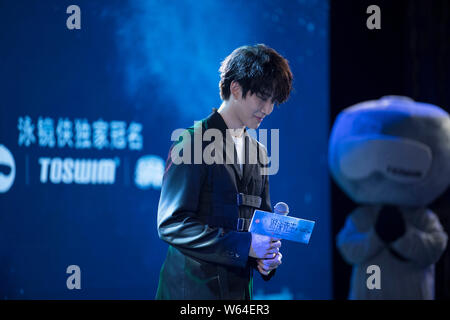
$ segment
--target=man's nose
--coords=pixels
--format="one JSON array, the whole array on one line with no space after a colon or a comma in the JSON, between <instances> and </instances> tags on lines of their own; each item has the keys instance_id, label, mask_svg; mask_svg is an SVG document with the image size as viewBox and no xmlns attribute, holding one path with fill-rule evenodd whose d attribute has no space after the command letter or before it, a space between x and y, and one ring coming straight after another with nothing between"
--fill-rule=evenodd
<instances>
[{"instance_id":1,"label":"man's nose","mask_svg":"<svg viewBox=\"0 0 450 320\"><path fill-rule=\"evenodd\" d=\"M274 105L269 99L264 105L262 111L267 117L268 114L269 116L272 111L273 111Z\"/></svg>"}]
</instances>

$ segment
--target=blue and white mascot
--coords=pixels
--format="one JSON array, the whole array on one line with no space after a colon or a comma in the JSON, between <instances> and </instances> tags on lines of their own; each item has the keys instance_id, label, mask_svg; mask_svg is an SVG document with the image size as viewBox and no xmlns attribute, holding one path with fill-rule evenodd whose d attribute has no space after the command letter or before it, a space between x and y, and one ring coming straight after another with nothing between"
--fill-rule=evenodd
<instances>
[{"instance_id":1,"label":"blue and white mascot","mask_svg":"<svg viewBox=\"0 0 450 320\"><path fill-rule=\"evenodd\" d=\"M337 237L337 246L344 259L353 267L349 299L434 299L434 266L446 248L448 238L437 217L427 206L445 191L450 182L450 118L448 113L434 105L416 102L406 97L388 96L380 99L359 103L344 110L339 114L332 129L329 144L329 166L332 176L343 191L359 206L347 217L345 225Z\"/></svg>"}]
</instances>

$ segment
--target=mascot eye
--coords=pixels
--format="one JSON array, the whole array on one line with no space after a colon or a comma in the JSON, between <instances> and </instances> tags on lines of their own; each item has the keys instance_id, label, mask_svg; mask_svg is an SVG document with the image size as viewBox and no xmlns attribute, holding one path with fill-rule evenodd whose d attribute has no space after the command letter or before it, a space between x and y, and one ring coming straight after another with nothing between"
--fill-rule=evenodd
<instances>
[{"instance_id":1,"label":"mascot eye","mask_svg":"<svg viewBox=\"0 0 450 320\"><path fill-rule=\"evenodd\" d=\"M360 179L365 178L376 172L382 173L390 179L402 183L406 183L415 182L425 177L432 163L432 158L431 149L426 145L416 141L404 138L398 138L385 135L372 135L370 136L350 138L340 142L338 148L340 170L350 179ZM360 160L365 158L365 162Z\"/></svg>"}]
</instances>

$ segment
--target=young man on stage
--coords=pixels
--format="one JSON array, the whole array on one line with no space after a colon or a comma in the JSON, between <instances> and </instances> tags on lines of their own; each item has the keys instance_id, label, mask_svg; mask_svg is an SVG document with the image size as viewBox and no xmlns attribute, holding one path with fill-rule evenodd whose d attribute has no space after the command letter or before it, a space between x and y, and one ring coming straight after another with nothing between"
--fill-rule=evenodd
<instances>
[{"instance_id":1,"label":"young man on stage","mask_svg":"<svg viewBox=\"0 0 450 320\"><path fill-rule=\"evenodd\" d=\"M157 224L160 238L169 244L167 256L160 273L157 299L252 299L252 271L256 268L265 280L270 279L281 262L280 240L247 232L255 208L272 212L267 171L268 155L265 147L248 134L246 128L257 129L265 117L272 113L274 105L286 102L292 87L292 75L287 61L274 50L264 45L253 46L244 46L233 51L221 64L220 92L223 102L218 110L214 109L209 116L186 130L178 141L172 145L166 165L159 204Z\"/></svg>"}]
</instances>

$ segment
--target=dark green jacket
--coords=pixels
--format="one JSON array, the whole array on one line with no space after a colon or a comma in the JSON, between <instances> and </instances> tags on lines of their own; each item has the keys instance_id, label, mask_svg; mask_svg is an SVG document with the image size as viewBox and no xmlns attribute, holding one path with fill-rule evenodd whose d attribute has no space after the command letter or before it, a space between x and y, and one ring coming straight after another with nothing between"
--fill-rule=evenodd
<instances>
[{"instance_id":1,"label":"dark green jacket","mask_svg":"<svg viewBox=\"0 0 450 320\"><path fill-rule=\"evenodd\" d=\"M256 265L256 260L248 256L251 242L251 234L247 232L248 224L256 208L267 211L272 211L270 200L268 175L262 174L261 169L265 167L260 161L249 163L249 152L255 151L260 156L252 159L264 159L267 164L267 150L245 131L246 141L245 145L246 157L242 174L237 162L229 159L236 159L236 148L226 148L226 141L233 143L231 136L227 138L227 127L221 115L215 109L212 114L186 130L183 135L191 139L181 138L171 146L165 170L158 209L157 225L159 237L169 244L167 256L161 270L156 299L252 299L252 275ZM219 129L223 137L223 150L218 144L216 150L222 150L221 156L225 163L219 164L194 163L195 135L204 133L209 128ZM173 148L183 149L178 154L190 158L190 163L179 163L172 153ZM210 141L200 143L203 152ZM189 144L191 148L191 154L184 153ZM274 270L268 277L263 277L266 281L274 274ZM226 150L234 150L228 155Z\"/></svg>"}]
</instances>

